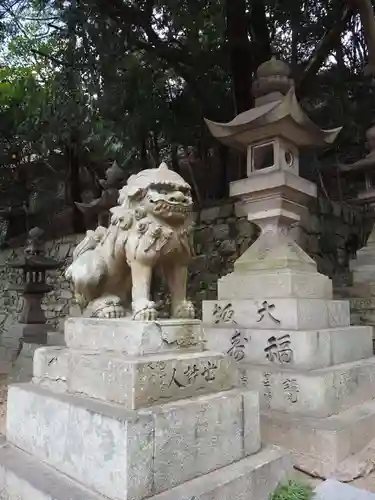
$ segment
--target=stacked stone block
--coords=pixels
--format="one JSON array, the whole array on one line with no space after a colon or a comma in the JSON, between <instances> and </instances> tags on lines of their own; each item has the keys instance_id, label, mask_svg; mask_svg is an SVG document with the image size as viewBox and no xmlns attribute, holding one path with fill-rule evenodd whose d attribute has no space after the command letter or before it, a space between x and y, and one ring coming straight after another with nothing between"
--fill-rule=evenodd
<instances>
[{"instance_id":1,"label":"stacked stone block","mask_svg":"<svg viewBox=\"0 0 375 500\"><path fill-rule=\"evenodd\" d=\"M85 500L141 500L148 497L157 500L216 500L243 499L264 500L290 470L290 456L276 447L260 448L259 397L257 392L236 387L236 372L230 358L222 353L206 351L201 322L197 320L162 320L158 322L137 322L125 319L113 320L86 318L70 318L65 325L66 347L45 347L36 351L34 359L34 377L32 383L11 386L9 390L6 436L7 440L0 449L0 498L10 500L60 500L64 499Z\"/></svg>"},{"instance_id":2,"label":"stacked stone block","mask_svg":"<svg viewBox=\"0 0 375 500\"><path fill-rule=\"evenodd\" d=\"M292 267L272 270L272 261L265 259L263 270L245 269L240 266L218 282L218 301L204 301L203 316L209 349L221 350L239 363L242 385L260 392L262 438L268 443L284 446L294 453L296 465L311 474L326 478L340 472L347 480L355 476L361 452L375 436L375 359L372 355L372 328L365 326L350 326L349 300L332 300L332 284L330 279L316 272L316 265L297 259Z\"/></svg>"}]
</instances>

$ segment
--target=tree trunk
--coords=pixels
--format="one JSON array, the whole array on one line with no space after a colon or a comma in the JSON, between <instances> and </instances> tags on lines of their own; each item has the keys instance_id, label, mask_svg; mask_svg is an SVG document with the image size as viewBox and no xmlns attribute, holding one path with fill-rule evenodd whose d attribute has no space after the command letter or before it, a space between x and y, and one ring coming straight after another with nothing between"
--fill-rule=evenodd
<instances>
[{"instance_id":1,"label":"tree trunk","mask_svg":"<svg viewBox=\"0 0 375 500\"><path fill-rule=\"evenodd\" d=\"M76 138L72 135L72 137L69 145L66 149L66 153L68 162L68 185L73 212L72 215L72 221L73 231L76 233L80 233L85 232L86 228L85 229L84 217L81 211L77 207L75 203L78 202L82 202L80 178L78 146Z\"/></svg>"},{"instance_id":2,"label":"tree trunk","mask_svg":"<svg viewBox=\"0 0 375 500\"><path fill-rule=\"evenodd\" d=\"M229 195L229 185L227 173L228 158L229 156L228 149L225 145L219 144L217 149L215 152L217 156L220 168L219 169L219 179L216 196L220 199L223 198L227 198Z\"/></svg>"},{"instance_id":3,"label":"tree trunk","mask_svg":"<svg viewBox=\"0 0 375 500\"><path fill-rule=\"evenodd\" d=\"M264 2L264 0L251 0L250 3L251 10L250 11L250 31L251 35L252 71L255 72L258 66L263 62L271 58L272 54L268 27Z\"/></svg>"},{"instance_id":4,"label":"tree trunk","mask_svg":"<svg viewBox=\"0 0 375 500\"><path fill-rule=\"evenodd\" d=\"M251 57L251 50L248 32L246 9L246 0L226 0L227 39L232 77L233 92L235 112L237 114L253 107L253 100L251 88L252 80Z\"/></svg>"},{"instance_id":5,"label":"tree trunk","mask_svg":"<svg viewBox=\"0 0 375 500\"><path fill-rule=\"evenodd\" d=\"M372 5L371 0L356 0L356 3L359 10L360 15L364 33L366 39L368 54L368 63L365 69L365 74L375 76L375 23L374 10Z\"/></svg>"}]
</instances>

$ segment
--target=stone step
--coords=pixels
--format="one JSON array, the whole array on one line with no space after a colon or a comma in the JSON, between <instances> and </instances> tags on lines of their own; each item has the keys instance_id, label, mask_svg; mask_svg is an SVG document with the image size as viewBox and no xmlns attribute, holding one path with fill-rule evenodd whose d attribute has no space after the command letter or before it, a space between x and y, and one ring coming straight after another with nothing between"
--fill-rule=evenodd
<instances>
[{"instance_id":1,"label":"stone step","mask_svg":"<svg viewBox=\"0 0 375 500\"><path fill-rule=\"evenodd\" d=\"M152 497L150 500L263 500L268 499L279 483L288 479L293 473L291 456L276 446L271 446L262 449L259 453L228 466L183 484L175 488Z\"/></svg>"},{"instance_id":2,"label":"stone step","mask_svg":"<svg viewBox=\"0 0 375 500\"><path fill-rule=\"evenodd\" d=\"M374 248L365 247L361 249L360 253L357 253L357 258L350 260L349 267L351 272L355 271L366 270L374 270L374 266L375 262L374 257Z\"/></svg>"},{"instance_id":3,"label":"stone step","mask_svg":"<svg viewBox=\"0 0 375 500\"><path fill-rule=\"evenodd\" d=\"M33 457L9 444L5 444L0 449L0 500L107 500L104 496L94 493L65 475L58 472L51 467L34 459Z\"/></svg>"},{"instance_id":4,"label":"stone step","mask_svg":"<svg viewBox=\"0 0 375 500\"><path fill-rule=\"evenodd\" d=\"M292 467L291 456L276 447L270 447L264 449L255 455L210 473L200 478L194 479L163 493L151 497L152 500L185 500L193 498L197 500L231 500L235 497L239 500L245 499L260 500L266 499L279 483L292 473ZM7 444L0 449L0 500L102 500L109 499L87 489L70 478L11 445ZM119 499L124 497L111 497Z\"/></svg>"},{"instance_id":5,"label":"stone step","mask_svg":"<svg viewBox=\"0 0 375 500\"><path fill-rule=\"evenodd\" d=\"M302 369L312 369L328 367L336 364L350 362L371 357L373 353L373 332L371 327L361 326L344 327L331 329L297 331L293 330L264 330L240 328L236 325L205 326L206 346L210 350L226 353L238 362L265 364Z\"/></svg>"},{"instance_id":6,"label":"stone step","mask_svg":"<svg viewBox=\"0 0 375 500\"><path fill-rule=\"evenodd\" d=\"M359 270L354 270L352 274L354 283L370 283L375 281L375 266L373 265L371 265L366 266L361 266Z\"/></svg>"},{"instance_id":7,"label":"stone step","mask_svg":"<svg viewBox=\"0 0 375 500\"><path fill-rule=\"evenodd\" d=\"M315 495L313 500L375 500L375 493L371 493L368 491L361 489L355 487L338 481L332 480L327 480L320 484L314 491Z\"/></svg>"},{"instance_id":8,"label":"stone step","mask_svg":"<svg viewBox=\"0 0 375 500\"><path fill-rule=\"evenodd\" d=\"M120 404L129 409L137 409L157 404L189 397L232 389L235 384L235 372L231 366L232 360L227 356L221 353L207 351L201 352L173 352L136 356L123 355L117 352L102 352L56 347L46 347L36 350L34 357L34 383L59 391L82 395Z\"/></svg>"},{"instance_id":9,"label":"stone step","mask_svg":"<svg viewBox=\"0 0 375 500\"><path fill-rule=\"evenodd\" d=\"M247 388L260 392L261 408L280 411L290 414L308 415L318 417L326 417L339 412L347 408L375 397L375 356L367 359L309 371L305 370L296 370L279 366L265 365L255 365L242 363L240 369L242 382Z\"/></svg>"},{"instance_id":10,"label":"stone step","mask_svg":"<svg viewBox=\"0 0 375 500\"><path fill-rule=\"evenodd\" d=\"M274 411L262 411L261 418L261 431L262 441L284 447L292 452L294 456L294 464L302 470L314 476L325 478L332 477L342 462L365 448L375 437L375 400L370 400L350 408L338 414L325 418L306 417ZM346 471L349 476L350 471Z\"/></svg>"},{"instance_id":11,"label":"stone step","mask_svg":"<svg viewBox=\"0 0 375 500\"><path fill-rule=\"evenodd\" d=\"M260 294L256 299L236 300L207 300L202 303L202 316L204 325L234 325L240 328L245 328L275 330L296 330L325 329L350 326L350 310L349 301L345 300L306 299L302 298L280 298L270 297L266 299Z\"/></svg>"},{"instance_id":12,"label":"stone step","mask_svg":"<svg viewBox=\"0 0 375 500\"><path fill-rule=\"evenodd\" d=\"M9 442L105 496L123 500L138 500L174 487L194 478L230 464L260 450L259 395L253 391L234 390L161 405L139 411L129 411L118 405L82 397L56 393L31 384L9 386L7 409L7 438Z\"/></svg>"}]
</instances>

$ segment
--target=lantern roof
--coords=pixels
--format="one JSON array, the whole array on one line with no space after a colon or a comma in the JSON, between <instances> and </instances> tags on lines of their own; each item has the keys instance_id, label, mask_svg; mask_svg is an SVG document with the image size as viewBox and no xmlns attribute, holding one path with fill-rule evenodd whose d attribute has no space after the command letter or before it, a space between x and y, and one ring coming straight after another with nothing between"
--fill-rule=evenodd
<instances>
[{"instance_id":1,"label":"lantern roof","mask_svg":"<svg viewBox=\"0 0 375 500\"><path fill-rule=\"evenodd\" d=\"M306 114L298 102L295 93L293 80L289 76L289 65L273 57L258 67L257 78L252 87L255 99L255 107L241 113L228 123L219 123L205 119L207 125L213 136L226 145L242 150L246 149L250 144L277 137L286 139L298 146L322 146L332 144L343 127L326 130L319 128Z\"/></svg>"}]
</instances>

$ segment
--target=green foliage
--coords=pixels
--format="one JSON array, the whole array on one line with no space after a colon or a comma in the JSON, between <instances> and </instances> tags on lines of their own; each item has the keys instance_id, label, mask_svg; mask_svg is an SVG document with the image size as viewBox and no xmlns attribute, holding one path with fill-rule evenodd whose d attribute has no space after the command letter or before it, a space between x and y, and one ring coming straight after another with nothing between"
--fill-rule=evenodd
<instances>
[{"instance_id":1,"label":"green foliage","mask_svg":"<svg viewBox=\"0 0 375 500\"><path fill-rule=\"evenodd\" d=\"M213 176L213 170L227 161L218 155L217 146L208 133L203 117L221 121L230 120L234 114L232 86L235 71L231 49L233 43L242 50L244 42L249 42L250 52L243 51L242 66L248 66L254 76L257 65L269 56L269 46L291 64L294 78L298 80L321 38L339 18L342 2L335 0L307 0L302 4L293 0L243 0L244 10L238 13L246 27L245 39L229 40L228 7L233 0L112 0L108 2L100 0L1 0L0 8L0 191L16 186L11 195L14 202L27 204L26 195L43 184L49 207L54 189L52 179L57 175L66 185L66 201L72 205L84 187L79 175L72 175L72 168L90 172L94 185L108 163L114 160L127 171L133 167L133 156L142 168L167 157L177 163L177 145L194 146L200 161L201 184L206 179L212 192L224 191L216 184L226 182L228 174ZM364 131L372 121L375 110L374 88L361 74L368 55L359 17L354 15L332 48L322 68L302 97L302 102L312 119L326 128L346 124L335 149L323 160L328 164L334 163L338 154L342 162L352 153L358 156L364 152ZM43 183L35 180L43 176ZM52 182L44 182L46 176Z\"/></svg>"},{"instance_id":2,"label":"green foliage","mask_svg":"<svg viewBox=\"0 0 375 500\"><path fill-rule=\"evenodd\" d=\"M313 489L310 485L305 484L295 480L290 480L286 482L279 484L275 491L269 496L269 500L309 500L313 499L314 494Z\"/></svg>"}]
</instances>

